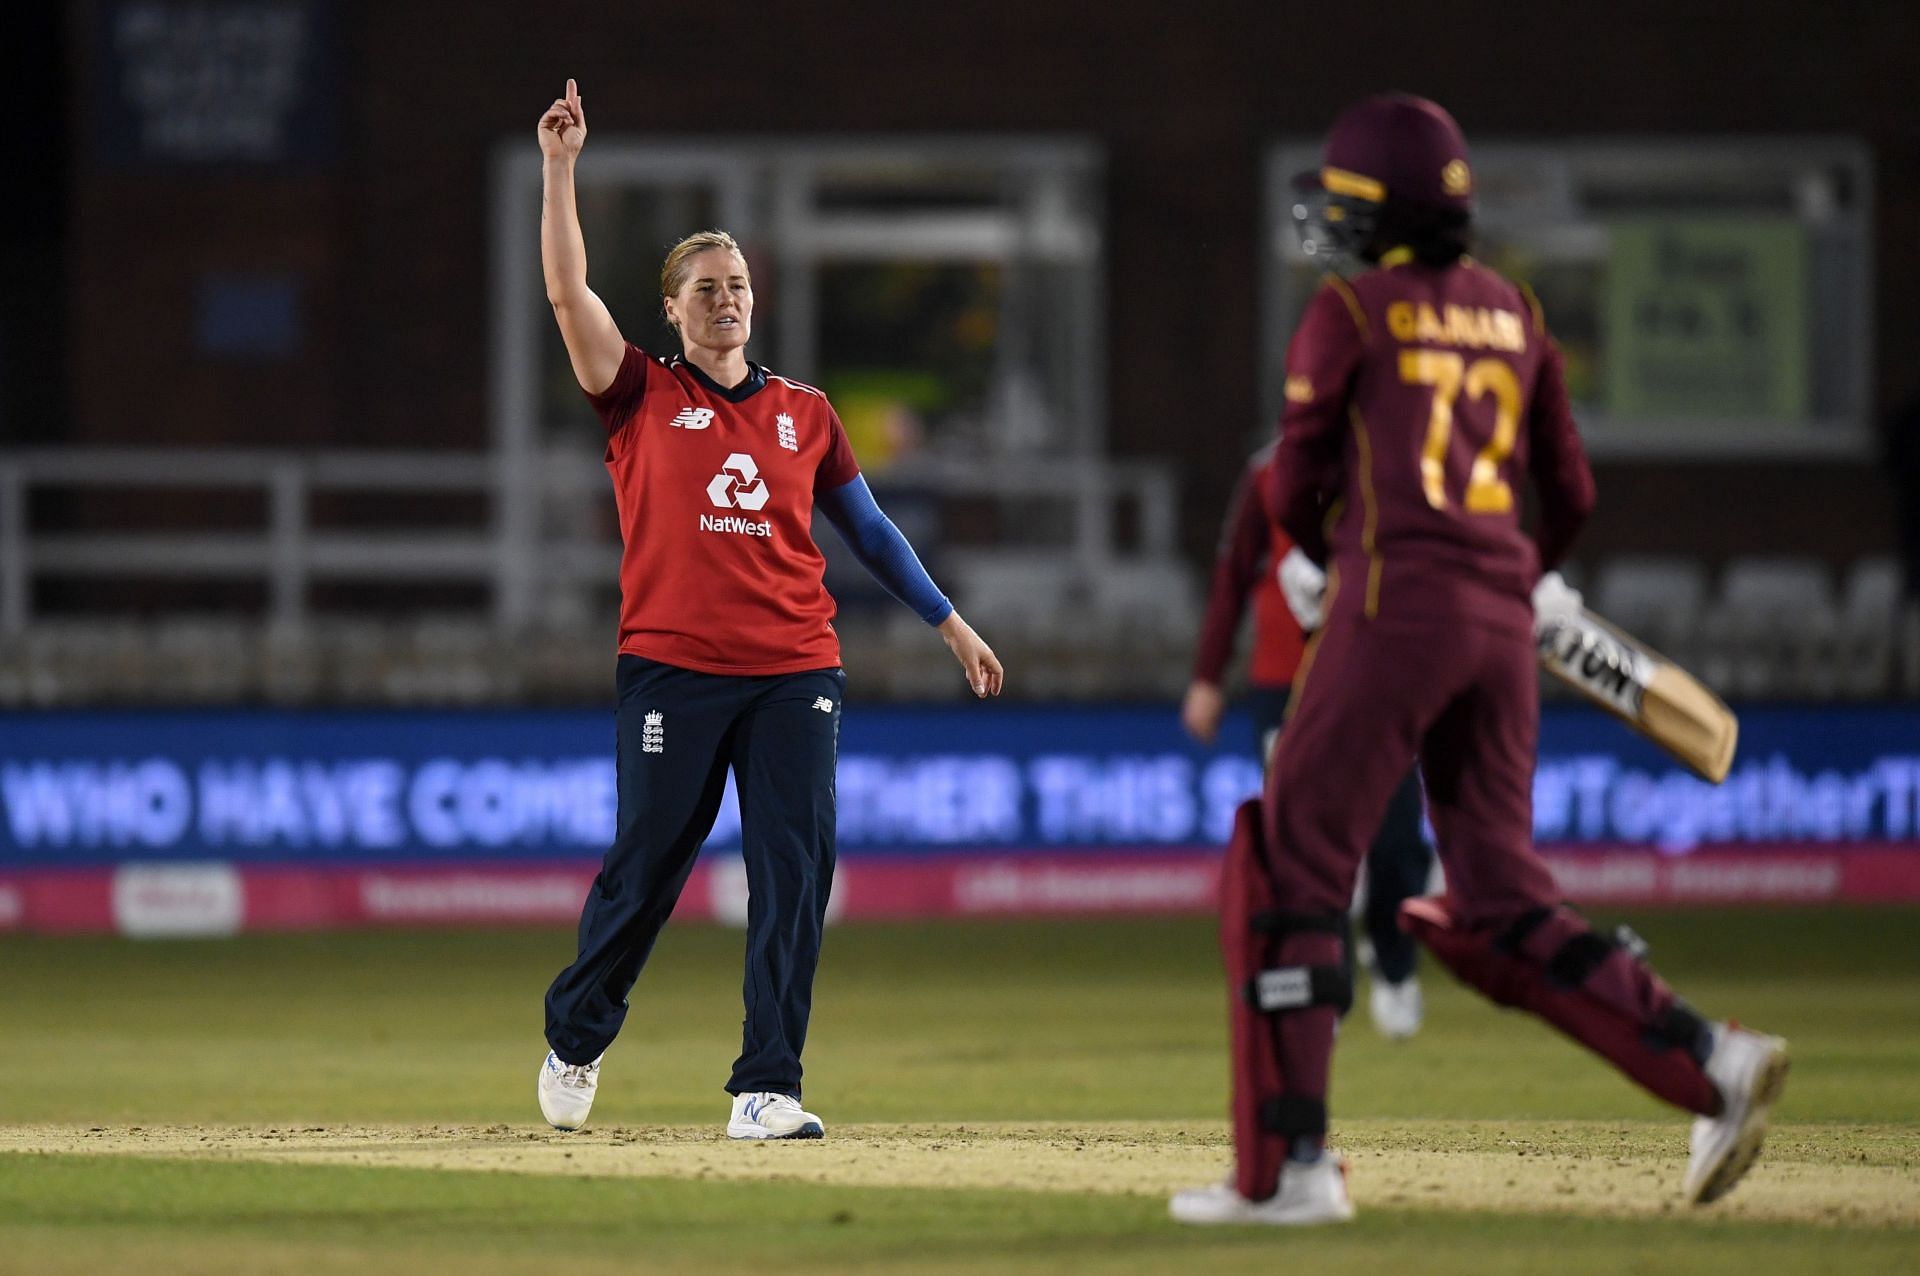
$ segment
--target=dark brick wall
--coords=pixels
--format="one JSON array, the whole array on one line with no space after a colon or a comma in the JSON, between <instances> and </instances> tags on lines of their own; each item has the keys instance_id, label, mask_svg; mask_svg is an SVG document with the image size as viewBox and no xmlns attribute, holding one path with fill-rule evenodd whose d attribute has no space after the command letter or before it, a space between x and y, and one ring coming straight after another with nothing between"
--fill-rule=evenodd
<instances>
[{"instance_id":1,"label":"dark brick wall","mask_svg":"<svg viewBox=\"0 0 1920 1276\"><path fill-rule=\"evenodd\" d=\"M487 160L499 138L524 138L569 74L580 80L596 135L942 131L1074 132L1097 137L1108 153L1110 436L1118 454L1164 458L1183 477L1190 549L1204 554L1256 410L1258 344L1256 244L1259 159L1272 138L1320 131L1340 104L1367 91L1401 86L1447 102L1472 136L1837 132L1867 137L1878 163L1878 393L1883 404L1920 392L1920 332L1909 303L1920 276L1920 100L1909 92L1920 6L1853 0L1684 5L1604 2L1462 6L1288 4L1241 0L1199 6L952 0L936 5L836 2L701 6L486 0L343 1L343 152L334 167L308 178L152 179L74 168L73 434L75 438L477 447L485 441ZM1890 542L1893 496L1872 466L1663 466L1605 465L1598 548L1714 547L1746 537L1843 556ZM196 363L184 340L188 266L293 268L311 281L311 338L298 360L269 370Z\"/></svg>"}]
</instances>

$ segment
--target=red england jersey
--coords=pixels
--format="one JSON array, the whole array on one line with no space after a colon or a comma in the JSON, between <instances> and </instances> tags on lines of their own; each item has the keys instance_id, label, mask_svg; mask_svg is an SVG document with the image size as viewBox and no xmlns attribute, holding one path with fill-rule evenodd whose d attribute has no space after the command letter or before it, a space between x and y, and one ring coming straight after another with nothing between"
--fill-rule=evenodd
<instances>
[{"instance_id":1,"label":"red england jersey","mask_svg":"<svg viewBox=\"0 0 1920 1276\"><path fill-rule=\"evenodd\" d=\"M1253 603L1254 637L1248 672L1249 685L1262 688L1284 688L1292 682L1302 654L1304 634L1286 604L1276 574L1279 562L1293 546L1292 539L1271 515L1269 505L1274 449L1271 445L1254 454L1235 489L1219 547L1193 671L1196 680L1218 685L1232 654L1236 634L1250 595Z\"/></svg>"},{"instance_id":2,"label":"red england jersey","mask_svg":"<svg viewBox=\"0 0 1920 1276\"><path fill-rule=\"evenodd\" d=\"M1330 615L1352 610L1371 618L1465 620L1525 631L1531 629L1530 593L1542 570L1558 564L1593 505L1593 482L1570 410L1559 353L1530 292L1469 259L1439 269L1418 264L1400 249L1351 281L1330 276L1309 303L1288 351L1286 397L1274 482L1274 513L1310 555L1330 563ZM1532 540L1520 528L1522 477L1535 482L1540 518Z\"/></svg>"},{"instance_id":3,"label":"red england jersey","mask_svg":"<svg viewBox=\"0 0 1920 1276\"><path fill-rule=\"evenodd\" d=\"M613 384L602 394L588 396L609 431L605 462L612 478L623 540L619 651L683 668L718 674L767 675L838 666L839 644L831 623L836 607L823 584L824 560L810 533L815 494L848 483L860 473L841 422L821 391L751 366L747 381L729 391L680 357L657 360L630 343Z\"/></svg>"}]
</instances>

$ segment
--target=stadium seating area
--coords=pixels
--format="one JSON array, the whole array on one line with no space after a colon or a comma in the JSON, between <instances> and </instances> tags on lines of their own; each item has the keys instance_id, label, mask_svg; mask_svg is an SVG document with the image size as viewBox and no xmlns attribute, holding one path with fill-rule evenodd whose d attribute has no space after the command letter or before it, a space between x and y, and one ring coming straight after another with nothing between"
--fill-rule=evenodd
<instances>
[{"instance_id":1,"label":"stadium seating area","mask_svg":"<svg viewBox=\"0 0 1920 1276\"><path fill-rule=\"evenodd\" d=\"M1859 559L1837 578L1822 561L1802 558L1743 558L1730 561L1715 580L1701 563L1684 558L1622 557L1604 563L1586 584L1590 606L1692 670L1725 696L1744 699L1865 698L1920 692L1920 615L1902 597L1900 569L1892 558Z\"/></svg>"},{"instance_id":2,"label":"stadium seating area","mask_svg":"<svg viewBox=\"0 0 1920 1276\"><path fill-rule=\"evenodd\" d=\"M315 617L295 628L235 616L171 615L152 619L44 616L14 637L0 637L0 706L29 707L100 704L467 705L598 702L610 692L609 633L603 624L505 632L478 616L447 614L394 619ZM1920 606L1901 597L1899 566L1889 558L1865 558L1837 575L1811 559L1737 559L1716 573L1691 559L1623 557L1568 571L1594 609L1685 665L1731 699L1854 699L1920 695ZM1185 686L1201 596L1193 576L1170 564L1150 579L1131 572L1106 585L1037 563L1028 571L961 572L957 600L1014 671L1008 693L1020 699L1174 699ZM936 639L912 616L893 605L849 611L840 622L846 661L859 694L874 700L925 701L961 696L964 689Z\"/></svg>"}]
</instances>

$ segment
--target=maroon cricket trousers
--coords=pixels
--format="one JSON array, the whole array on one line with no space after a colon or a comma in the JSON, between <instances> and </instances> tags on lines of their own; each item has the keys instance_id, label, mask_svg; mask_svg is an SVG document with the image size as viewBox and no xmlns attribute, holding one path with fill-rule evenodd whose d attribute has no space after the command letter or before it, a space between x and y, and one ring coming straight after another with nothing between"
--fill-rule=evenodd
<instances>
[{"instance_id":1,"label":"maroon cricket trousers","mask_svg":"<svg viewBox=\"0 0 1920 1276\"><path fill-rule=\"evenodd\" d=\"M1454 618L1443 624L1365 616L1359 607L1336 607L1308 654L1268 778L1263 802L1275 901L1284 914L1337 915L1346 909L1365 847L1410 759L1419 758L1448 891L1449 931L1418 932L1446 964L1497 1002L1531 1010L1595 1051L1662 1098L1695 1112L1712 1111L1718 1102L1695 1057L1649 1035L1677 1006L1673 993L1637 955L1597 941L1576 914L1560 906L1560 891L1532 844L1531 789L1538 729L1538 678L1531 635L1526 629ZM1330 1007L1281 1016L1278 1044L1288 1092L1325 1099L1336 1017ZM1302 932L1282 941L1287 964L1338 964L1338 938ZM1571 979L1559 976L1568 956L1591 952Z\"/></svg>"}]
</instances>

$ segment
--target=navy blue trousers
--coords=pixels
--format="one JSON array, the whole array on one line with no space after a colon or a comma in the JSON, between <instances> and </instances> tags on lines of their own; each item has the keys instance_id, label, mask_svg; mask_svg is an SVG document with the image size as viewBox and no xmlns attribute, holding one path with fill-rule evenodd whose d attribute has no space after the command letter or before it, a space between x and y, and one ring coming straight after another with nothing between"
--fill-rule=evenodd
<instances>
[{"instance_id":1,"label":"navy blue trousers","mask_svg":"<svg viewBox=\"0 0 1920 1276\"><path fill-rule=\"evenodd\" d=\"M845 674L837 668L768 676L714 676L622 654L617 667L618 829L581 912L577 959L556 977L546 995L546 1040L562 1062L591 1063L615 1039L627 1015L629 995L714 823L731 767L740 801L744 860L749 888L742 1050L726 1088L733 1093L772 1091L799 1097L813 982L834 866L836 752Z\"/></svg>"},{"instance_id":2,"label":"navy blue trousers","mask_svg":"<svg viewBox=\"0 0 1920 1276\"><path fill-rule=\"evenodd\" d=\"M1398 927L1398 908L1405 899L1424 893L1434 855L1421 830L1422 796L1416 767L1410 769L1393 794L1366 858L1367 891L1363 922L1380 976L1396 984L1414 973L1419 945ZM1269 734L1282 728L1288 696L1287 688L1250 688L1246 702L1254 722L1257 746L1265 757Z\"/></svg>"}]
</instances>

